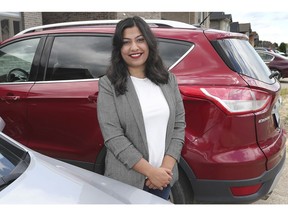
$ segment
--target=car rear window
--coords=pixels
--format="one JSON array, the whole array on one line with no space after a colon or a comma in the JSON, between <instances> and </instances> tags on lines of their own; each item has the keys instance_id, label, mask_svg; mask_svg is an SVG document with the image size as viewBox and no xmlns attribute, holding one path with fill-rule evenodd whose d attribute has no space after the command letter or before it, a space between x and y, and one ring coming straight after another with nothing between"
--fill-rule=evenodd
<instances>
[{"instance_id":1,"label":"car rear window","mask_svg":"<svg viewBox=\"0 0 288 216\"><path fill-rule=\"evenodd\" d=\"M271 84L275 82L274 79L270 79L269 76L271 73L270 69L267 66L254 49L249 43L249 42L245 40L235 39L225 39L223 40L219 40L211 42L218 53L227 65L233 70L239 73L266 83Z\"/></svg>"}]
</instances>

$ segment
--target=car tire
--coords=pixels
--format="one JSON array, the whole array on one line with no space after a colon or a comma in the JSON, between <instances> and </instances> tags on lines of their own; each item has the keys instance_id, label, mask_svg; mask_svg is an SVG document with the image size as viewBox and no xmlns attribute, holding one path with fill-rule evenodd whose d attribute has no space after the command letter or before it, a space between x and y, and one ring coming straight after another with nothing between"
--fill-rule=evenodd
<instances>
[{"instance_id":1,"label":"car tire","mask_svg":"<svg viewBox=\"0 0 288 216\"><path fill-rule=\"evenodd\" d=\"M183 170L179 167L179 178L177 182L175 182L175 183L171 189L170 197L170 201L175 204L192 204L194 203L194 199L193 192L191 185L186 175Z\"/></svg>"}]
</instances>

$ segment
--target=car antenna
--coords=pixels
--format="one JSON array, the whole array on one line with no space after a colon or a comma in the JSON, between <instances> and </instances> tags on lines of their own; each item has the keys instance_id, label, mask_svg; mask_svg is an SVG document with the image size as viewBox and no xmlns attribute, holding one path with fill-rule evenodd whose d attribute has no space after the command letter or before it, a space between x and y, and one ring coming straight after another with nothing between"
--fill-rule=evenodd
<instances>
[{"instance_id":1,"label":"car antenna","mask_svg":"<svg viewBox=\"0 0 288 216\"><path fill-rule=\"evenodd\" d=\"M206 20L213 12L209 12L209 13L203 20L199 25L200 27Z\"/></svg>"}]
</instances>

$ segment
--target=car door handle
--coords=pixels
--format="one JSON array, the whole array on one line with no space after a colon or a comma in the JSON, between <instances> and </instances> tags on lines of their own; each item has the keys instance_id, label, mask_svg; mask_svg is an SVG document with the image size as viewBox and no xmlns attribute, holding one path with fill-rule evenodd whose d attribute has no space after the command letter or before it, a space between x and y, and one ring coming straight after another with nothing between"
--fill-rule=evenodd
<instances>
[{"instance_id":1,"label":"car door handle","mask_svg":"<svg viewBox=\"0 0 288 216\"><path fill-rule=\"evenodd\" d=\"M97 93L93 95L89 95L88 98L88 100L91 102L96 102L97 100L98 93Z\"/></svg>"},{"instance_id":2,"label":"car door handle","mask_svg":"<svg viewBox=\"0 0 288 216\"><path fill-rule=\"evenodd\" d=\"M6 97L2 97L1 99L7 101L15 101L20 99L20 96L4 96Z\"/></svg>"}]
</instances>

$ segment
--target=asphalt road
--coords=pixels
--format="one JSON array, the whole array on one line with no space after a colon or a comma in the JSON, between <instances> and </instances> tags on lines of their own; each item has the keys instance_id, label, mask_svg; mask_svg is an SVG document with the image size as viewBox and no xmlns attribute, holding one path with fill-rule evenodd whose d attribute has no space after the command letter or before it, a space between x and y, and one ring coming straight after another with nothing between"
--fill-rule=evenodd
<instances>
[{"instance_id":1,"label":"asphalt road","mask_svg":"<svg viewBox=\"0 0 288 216\"><path fill-rule=\"evenodd\" d=\"M285 165L278 183L277 184L271 195L265 200L260 200L254 203L257 204L288 204L288 157L288 139L286 142L286 160ZM288 78L280 80L281 86L283 88L288 88Z\"/></svg>"}]
</instances>

